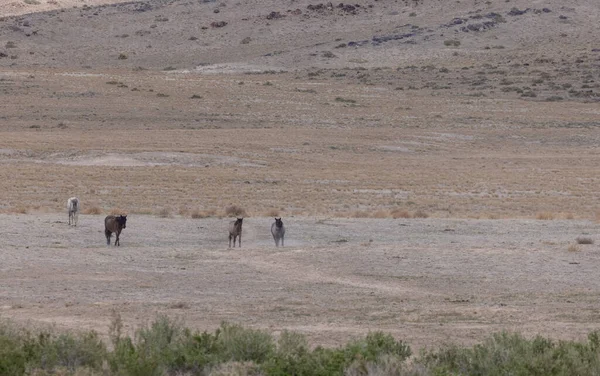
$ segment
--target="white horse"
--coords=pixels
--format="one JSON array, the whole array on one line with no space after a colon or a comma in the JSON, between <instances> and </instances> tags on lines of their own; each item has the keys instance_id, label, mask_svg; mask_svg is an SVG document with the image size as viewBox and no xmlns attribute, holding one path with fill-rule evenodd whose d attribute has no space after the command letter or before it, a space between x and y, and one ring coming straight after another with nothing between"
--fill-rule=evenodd
<instances>
[{"instance_id":1,"label":"white horse","mask_svg":"<svg viewBox=\"0 0 600 376\"><path fill-rule=\"evenodd\" d=\"M78 198L76 197L72 197L68 199L67 204L69 219L69 225L73 224L75 227L77 224L78 218L78 214L80 210L80 203Z\"/></svg>"}]
</instances>

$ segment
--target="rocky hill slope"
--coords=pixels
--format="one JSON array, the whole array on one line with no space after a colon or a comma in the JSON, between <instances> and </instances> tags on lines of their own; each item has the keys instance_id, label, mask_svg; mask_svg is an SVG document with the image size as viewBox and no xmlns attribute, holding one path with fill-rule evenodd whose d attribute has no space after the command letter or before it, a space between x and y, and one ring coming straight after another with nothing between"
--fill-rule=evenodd
<instances>
[{"instance_id":1,"label":"rocky hill slope","mask_svg":"<svg viewBox=\"0 0 600 376\"><path fill-rule=\"evenodd\" d=\"M300 70L308 68L395 67L426 63L451 67L481 62L492 64L549 62L569 66L598 63L600 44L594 45L600 33L597 23L600 11L595 0L569 1L471 1L413 0L396 1L356 0L352 3L323 3L318 0L264 1L157 0L109 4L65 3L62 9L56 1L37 5L38 0L26 0L27 7L15 8L24 12L34 11L38 6L45 11L3 17L0 23L0 66L13 66L173 69L216 71L231 70ZM1 8L4 14L15 13L14 2Z\"/></svg>"}]
</instances>

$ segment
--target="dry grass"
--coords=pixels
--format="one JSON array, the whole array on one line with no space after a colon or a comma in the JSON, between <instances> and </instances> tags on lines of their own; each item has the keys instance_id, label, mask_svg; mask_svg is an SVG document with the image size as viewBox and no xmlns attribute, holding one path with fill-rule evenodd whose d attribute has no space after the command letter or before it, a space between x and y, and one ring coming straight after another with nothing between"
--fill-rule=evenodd
<instances>
[{"instance_id":1,"label":"dry grass","mask_svg":"<svg viewBox=\"0 0 600 376\"><path fill-rule=\"evenodd\" d=\"M170 218L171 216L171 211L167 208L162 208L158 210L156 214L161 218Z\"/></svg>"},{"instance_id":2,"label":"dry grass","mask_svg":"<svg viewBox=\"0 0 600 376\"><path fill-rule=\"evenodd\" d=\"M416 210L418 211L414 212L412 217L415 218L428 218L429 216L429 214L421 210Z\"/></svg>"},{"instance_id":3,"label":"dry grass","mask_svg":"<svg viewBox=\"0 0 600 376\"><path fill-rule=\"evenodd\" d=\"M200 219L205 218L212 217L216 216L216 210L212 209L208 210L204 210L194 209L193 211L192 209L190 216L194 219Z\"/></svg>"},{"instance_id":4,"label":"dry grass","mask_svg":"<svg viewBox=\"0 0 600 376\"><path fill-rule=\"evenodd\" d=\"M536 214L536 219L541 220L551 220L555 219L555 215L553 213L549 212L541 212Z\"/></svg>"},{"instance_id":5,"label":"dry grass","mask_svg":"<svg viewBox=\"0 0 600 376\"><path fill-rule=\"evenodd\" d=\"M84 213L82 214L94 215L98 215L103 213L103 210L98 206L92 206L85 208L82 212Z\"/></svg>"},{"instance_id":6,"label":"dry grass","mask_svg":"<svg viewBox=\"0 0 600 376\"><path fill-rule=\"evenodd\" d=\"M126 211L122 209L117 207L118 208L112 208L109 212L110 215L127 215L127 211Z\"/></svg>"},{"instance_id":7,"label":"dry grass","mask_svg":"<svg viewBox=\"0 0 600 376\"><path fill-rule=\"evenodd\" d=\"M280 215L280 211L277 209L276 209L273 208L266 211L265 211L264 215L267 217L279 217Z\"/></svg>"},{"instance_id":8,"label":"dry grass","mask_svg":"<svg viewBox=\"0 0 600 376\"><path fill-rule=\"evenodd\" d=\"M23 206L17 206L19 207L14 207L10 209L9 210L10 213L21 214L27 214L30 210L30 208Z\"/></svg>"},{"instance_id":9,"label":"dry grass","mask_svg":"<svg viewBox=\"0 0 600 376\"><path fill-rule=\"evenodd\" d=\"M390 213L387 211L379 210L377 211L376 211L371 214L371 218L379 218L381 219L390 217Z\"/></svg>"},{"instance_id":10,"label":"dry grass","mask_svg":"<svg viewBox=\"0 0 600 376\"><path fill-rule=\"evenodd\" d=\"M581 167L592 177L600 175L600 156L577 145L566 144L558 151L542 144L526 145L522 141L504 142L511 133L503 128L472 128L471 119L484 117L495 111L509 123L516 119L518 133L534 129L541 140L559 138L573 130L565 125L590 124L595 116L577 106L556 101L550 109L542 102L517 102L525 111L517 116L512 107L499 106L492 96L477 107L451 96L434 97L421 93L407 98L401 91L372 92L371 85L356 85L334 80L322 83L322 90L310 95L296 91L302 80L283 75L275 91L260 86L266 78L243 75L190 83L181 77L165 80L143 72L116 74L114 81L153 89L153 93L123 90L116 97L114 85L106 85L107 77L91 76L72 78L34 69L35 78L14 77L14 86L31 85L25 96L17 91L8 93L5 116L19 118L34 104L50 117L59 113L53 99L47 99L46 92L65 86L81 92L94 91L95 97L80 96L74 108L97 108L98 119L88 122L84 130L79 124L69 124L69 130L43 128L33 131L27 125L10 125L11 130L2 136L2 148L9 151L28 150L26 154L0 155L0 160L18 159L17 172L6 164L0 171L0 188L6 208L24 203L34 203L63 212L63 200L73 189L66 183L76 174L81 185L89 188L83 195L101 208L122 207L133 213L143 213L146 207L153 216L160 207L171 208L171 212L189 218L192 208L218 208L218 215L225 215L223 209L230 204L241 205L246 213L265 213L269 208L286 209L285 215L345 215L344 211L360 210L369 213L369 217L385 217L381 210L389 210L391 218L421 217L423 210L433 217L472 217L487 218L488 214L511 218L535 217L536 213L547 211L562 219L570 211L579 219L591 216L588 199L596 192L593 184L585 182L571 188L572 195L559 195L565 182L577 179L577 171L567 168L572 162L566 157L572 149L582 154ZM155 112L156 92L170 93L171 97L161 99L165 105L186 124L200 120L193 129L181 128L157 116L140 122L138 114ZM302 96L303 107L285 106L286 117L279 122L282 132L250 125L267 123L283 110L271 105L276 100L292 103ZM360 98L361 109L323 104L332 101L332 93L348 93L347 98ZM327 127L308 128L297 125L326 119L352 130L353 138L341 138L341 129ZM196 112L197 101L180 100L201 92L210 92L214 84L221 88L210 101L204 101L201 115ZM448 122L433 122L425 115L432 106L441 114L459 109L462 115ZM394 120L400 110L409 120L400 142ZM484 165L476 157L486 153L491 144L499 150ZM66 165L65 150L74 153L81 165ZM473 192L473 183L484 182L490 187L502 186L498 193L484 187ZM238 118L228 119L233 106L244 109ZM197 138L198 129L209 129L212 137ZM518 168L506 161L531 155L540 157L520 159ZM61 109L66 117L78 116L70 107ZM120 166L132 159L140 164L134 168ZM593 129L582 128L582 137L593 136ZM125 128L116 126L122 118L130 119ZM557 125L547 129L539 126L549 122ZM438 152L431 154L432 145L440 146ZM375 128L367 119L377 119ZM236 137L232 137L231 126L236 128ZM400 168L403 174L389 174ZM548 178L547 171L557 171ZM198 190L201 175L201 195Z\"/></svg>"},{"instance_id":11,"label":"dry grass","mask_svg":"<svg viewBox=\"0 0 600 376\"><path fill-rule=\"evenodd\" d=\"M585 237L579 236L581 237L577 237L576 240L577 244L593 244L594 242L592 238L590 237Z\"/></svg>"},{"instance_id":12,"label":"dry grass","mask_svg":"<svg viewBox=\"0 0 600 376\"><path fill-rule=\"evenodd\" d=\"M174 309L189 309L190 307L190 305L188 303L180 301L181 302L176 302L169 305L169 308Z\"/></svg>"},{"instance_id":13,"label":"dry grass","mask_svg":"<svg viewBox=\"0 0 600 376\"><path fill-rule=\"evenodd\" d=\"M353 218L370 218L370 213L366 211L355 211L350 213L349 213L348 217Z\"/></svg>"},{"instance_id":14,"label":"dry grass","mask_svg":"<svg viewBox=\"0 0 600 376\"><path fill-rule=\"evenodd\" d=\"M409 219L407 218L412 218L412 215L407 210L399 209L395 209L390 212L392 218L397 219L402 218Z\"/></svg>"},{"instance_id":15,"label":"dry grass","mask_svg":"<svg viewBox=\"0 0 600 376\"><path fill-rule=\"evenodd\" d=\"M575 244L570 244L567 249L569 253L570 252L576 252L580 251L580 249L579 245Z\"/></svg>"},{"instance_id":16,"label":"dry grass","mask_svg":"<svg viewBox=\"0 0 600 376\"><path fill-rule=\"evenodd\" d=\"M233 205L226 207L225 212L226 216L231 217L246 217L247 213L245 209L240 206L236 205Z\"/></svg>"}]
</instances>

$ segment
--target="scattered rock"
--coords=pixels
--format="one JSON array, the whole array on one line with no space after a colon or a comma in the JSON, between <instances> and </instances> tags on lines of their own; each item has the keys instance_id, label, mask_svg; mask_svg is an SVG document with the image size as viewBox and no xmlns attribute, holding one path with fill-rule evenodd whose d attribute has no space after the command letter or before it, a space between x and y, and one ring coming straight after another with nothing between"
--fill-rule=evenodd
<instances>
[{"instance_id":1,"label":"scattered rock","mask_svg":"<svg viewBox=\"0 0 600 376\"><path fill-rule=\"evenodd\" d=\"M379 44L380 43L396 40L399 40L408 38L412 37L416 35L415 33L406 33L402 34L397 34L382 36L376 36L372 37L372 42Z\"/></svg>"},{"instance_id":2,"label":"scattered rock","mask_svg":"<svg viewBox=\"0 0 600 376\"><path fill-rule=\"evenodd\" d=\"M150 11L154 8L148 3L139 3L141 4L137 4L137 5L134 9L134 11L139 12L143 12Z\"/></svg>"},{"instance_id":3,"label":"scattered rock","mask_svg":"<svg viewBox=\"0 0 600 376\"><path fill-rule=\"evenodd\" d=\"M216 28L220 28L226 26L228 23L225 21L215 21L210 24L211 27Z\"/></svg>"},{"instance_id":4,"label":"scattered rock","mask_svg":"<svg viewBox=\"0 0 600 376\"><path fill-rule=\"evenodd\" d=\"M528 12L530 9L528 8L524 10L519 10L518 8L514 7L507 13L510 16L517 16L522 15Z\"/></svg>"},{"instance_id":5,"label":"scattered rock","mask_svg":"<svg viewBox=\"0 0 600 376\"><path fill-rule=\"evenodd\" d=\"M249 37L247 37L243 39L242 40L240 43L241 44L248 44L250 43L252 39Z\"/></svg>"},{"instance_id":6,"label":"scattered rock","mask_svg":"<svg viewBox=\"0 0 600 376\"><path fill-rule=\"evenodd\" d=\"M281 15L280 12L277 12L273 11L268 15L265 17L269 20L278 19L280 19L284 17L285 17L285 15Z\"/></svg>"},{"instance_id":7,"label":"scattered rock","mask_svg":"<svg viewBox=\"0 0 600 376\"><path fill-rule=\"evenodd\" d=\"M471 24L461 27L460 31L467 32L473 31L474 32L483 31L494 27L497 26L497 22L493 21L485 21L487 22Z\"/></svg>"},{"instance_id":8,"label":"scattered rock","mask_svg":"<svg viewBox=\"0 0 600 376\"><path fill-rule=\"evenodd\" d=\"M357 6L355 6L347 4L339 3L341 4L338 4L337 8L349 13L355 13L358 5L357 3Z\"/></svg>"}]
</instances>

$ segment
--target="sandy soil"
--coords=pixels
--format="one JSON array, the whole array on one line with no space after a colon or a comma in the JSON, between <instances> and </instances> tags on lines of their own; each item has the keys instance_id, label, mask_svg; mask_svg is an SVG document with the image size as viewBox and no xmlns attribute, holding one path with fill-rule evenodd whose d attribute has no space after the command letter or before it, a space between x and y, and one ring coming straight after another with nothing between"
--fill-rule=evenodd
<instances>
[{"instance_id":1,"label":"sandy soil","mask_svg":"<svg viewBox=\"0 0 600 376\"><path fill-rule=\"evenodd\" d=\"M449 341L472 344L491 332L514 329L529 335L539 333L557 338L583 338L589 330L598 329L600 283L596 277L600 261L598 245L580 245L579 252L566 251L579 235L594 238L599 225L585 221L487 220L410 220L283 218L287 227L285 248L275 248L269 232L271 218L246 218L241 249L227 249L226 231L228 219L157 218L149 216L130 215L127 228L121 236L122 247L106 247L102 230L103 216L81 215L79 227L69 227L64 215L0 215L2 252L0 316L21 322L55 323L59 328L93 329L106 334L112 310L120 312L129 329L162 313L183 318L190 327L211 330L224 320L273 331L292 329L307 334L313 343L333 345L370 330L386 330L418 347Z\"/></svg>"}]
</instances>

